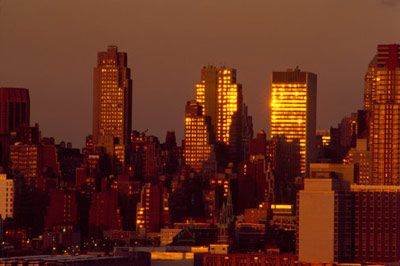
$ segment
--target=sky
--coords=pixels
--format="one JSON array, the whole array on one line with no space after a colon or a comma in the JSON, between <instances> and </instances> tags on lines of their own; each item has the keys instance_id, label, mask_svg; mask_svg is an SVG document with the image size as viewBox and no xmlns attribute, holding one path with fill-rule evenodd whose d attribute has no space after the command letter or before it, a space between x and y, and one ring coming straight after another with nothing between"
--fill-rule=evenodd
<instances>
[{"instance_id":1,"label":"sky","mask_svg":"<svg viewBox=\"0 0 400 266\"><path fill-rule=\"evenodd\" d=\"M337 124L343 117L362 107L364 75L378 43L400 43L400 0L56 0L0 0L0 87L24 87L30 89L31 105L31 124L39 123L43 136L53 136L58 141L71 141L74 147L82 147L85 137L92 132L92 74L98 51L106 50L108 45L117 45L120 51L128 52L128 64L132 71L133 87L133 128L159 137L163 142L167 130L175 130L179 141L183 138L185 102L194 98L194 84L199 81L202 66L212 64L237 68L237 81L243 85L244 99L253 118L255 132L268 127L268 98L271 72L284 70L298 66L303 70L316 73L318 77L317 129L326 129Z\"/></svg>"}]
</instances>

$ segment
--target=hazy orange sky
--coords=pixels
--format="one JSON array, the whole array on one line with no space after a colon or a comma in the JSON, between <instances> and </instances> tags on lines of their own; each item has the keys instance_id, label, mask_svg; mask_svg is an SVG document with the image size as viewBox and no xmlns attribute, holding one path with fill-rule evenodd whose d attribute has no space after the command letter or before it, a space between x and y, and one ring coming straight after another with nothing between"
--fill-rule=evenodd
<instances>
[{"instance_id":1,"label":"hazy orange sky","mask_svg":"<svg viewBox=\"0 0 400 266\"><path fill-rule=\"evenodd\" d=\"M337 123L342 117L362 106L363 78L368 64L375 52L377 43L400 43L400 1L392 0L154 0L0 0L0 86L16 86L30 88L31 104L31 122L40 124L43 136L53 136L58 140L72 141L75 147L83 145L84 137L91 133L92 105L92 70L96 62L97 51L105 50L109 44L119 45L120 50L128 52L128 62L133 74L133 128L139 130L149 129L149 134L158 135L163 141L167 130L175 130L180 140L183 134L184 103L194 97L194 84L199 80L201 67L208 64L232 66L238 69L238 81L243 84L244 99L253 118L255 132L268 126L267 112L268 94L271 71L298 67L318 74L318 113L317 128L326 128Z\"/></svg>"}]
</instances>

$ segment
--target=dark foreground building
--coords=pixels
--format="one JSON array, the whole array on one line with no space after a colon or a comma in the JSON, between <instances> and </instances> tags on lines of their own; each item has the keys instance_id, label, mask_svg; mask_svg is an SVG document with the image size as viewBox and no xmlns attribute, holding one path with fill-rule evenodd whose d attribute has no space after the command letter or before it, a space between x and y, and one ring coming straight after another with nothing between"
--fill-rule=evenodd
<instances>
[{"instance_id":1,"label":"dark foreground building","mask_svg":"<svg viewBox=\"0 0 400 266\"><path fill-rule=\"evenodd\" d=\"M379 186L357 185L352 187L352 191L354 196L354 208L355 218L354 220L355 262L392 262L400 260L400 186Z\"/></svg>"},{"instance_id":2,"label":"dark foreground building","mask_svg":"<svg viewBox=\"0 0 400 266\"><path fill-rule=\"evenodd\" d=\"M295 255L270 255L263 253L236 253L232 254L207 254L203 256L203 266L213 266L236 265L268 265L283 266L295 265Z\"/></svg>"},{"instance_id":3,"label":"dark foreground building","mask_svg":"<svg viewBox=\"0 0 400 266\"><path fill-rule=\"evenodd\" d=\"M138 266L146 266L150 265L150 253L138 252L128 256L108 256L86 255L71 256L69 255L48 255L28 256L18 257L4 258L0 258L0 265L8 265L12 266L21 265L35 265L40 266L44 265L49 266L75 265L76 266L85 265L108 266L106 265L123 266L133 265Z\"/></svg>"}]
</instances>

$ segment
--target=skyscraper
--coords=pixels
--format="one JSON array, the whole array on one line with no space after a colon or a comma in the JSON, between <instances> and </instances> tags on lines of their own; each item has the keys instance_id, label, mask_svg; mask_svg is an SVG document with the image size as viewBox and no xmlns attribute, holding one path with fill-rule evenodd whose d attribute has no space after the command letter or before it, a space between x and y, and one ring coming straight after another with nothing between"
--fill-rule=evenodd
<instances>
[{"instance_id":1,"label":"skyscraper","mask_svg":"<svg viewBox=\"0 0 400 266\"><path fill-rule=\"evenodd\" d=\"M224 67L219 68L212 66L208 66L202 68L201 75L201 82L196 85L196 100L203 108L203 114L211 117L211 122L216 131L216 139L227 144L231 143L230 135L230 131L233 120L233 115L240 110L239 109L242 103L242 86L236 82L236 69L231 69Z\"/></svg>"},{"instance_id":2,"label":"skyscraper","mask_svg":"<svg viewBox=\"0 0 400 266\"><path fill-rule=\"evenodd\" d=\"M399 243L400 235L399 225L400 201L400 72L400 44L386 44L377 46L377 53L370 63L365 77L364 106L366 113L368 128L368 145L364 144L365 146L349 152L359 164L360 172L357 185L351 187L354 199L354 253L355 261L387 262L398 261L400 257L400 247Z\"/></svg>"},{"instance_id":3,"label":"skyscraper","mask_svg":"<svg viewBox=\"0 0 400 266\"><path fill-rule=\"evenodd\" d=\"M211 153L212 133L212 129L211 124L210 117L203 114L203 110L202 106L198 103L194 101L189 101L191 102L187 102L185 110L185 140L184 155L186 164L190 166L194 169L198 171L202 170L203 163L209 159Z\"/></svg>"},{"instance_id":4,"label":"skyscraper","mask_svg":"<svg viewBox=\"0 0 400 266\"><path fill-rule=\"evenodd\" d=\"M229 146L229 155L231 160L236 161L243 160L247 155L247 149L249 142L252 138L252 120L247 111L247 107L243 102L242 89L242 85L237 83L236 76L236 69L224 67L205 66L201 71L201 81L196 86L196 95L195 99L203 108L203 115L209 116L216 140Z\"/></svg>"},{"instance_id":5,"label":"skyscraper","mask_svg":"<svg viewBox=\"0 0 400 266\"><path fill-rule=\"evenodd\" d=\"M110 155L114 155L122 164L125 159L125 150L130 139L132 112L132 87L131 72L127 65L127 54L123 52L118 52L117 46L108 46L107 51L98 53L97 65L94 69L93 76L93 141L95 146L103 146Z\"/></svg>"},{"instance_id":6,"label":"skyscraper","mask_svg":"<svg viewBox=\"0 0 400 266\"><path fill-rule=\"evenodd\" d=\"M30 105L29 90L22 88L0 88L0 117L1 115L0 124L0 134L8 133L16 130L22 126L29 126L30 114Z\"/></svg>"},{"instance_id":7,"label":"skyscraper","mask_svg":"<svg viewBox=\"0 0 400 266\"><path fill-rule=\"evenodd\" d=\"M217 95L218 89L218 68L213 66L204 66L201 71L201 82L195 85L196 90L196 94L195 99L202 107L202 111L203 115L209 116L211 120L211 124L215 127L217 122L218 110L217 103L218 105L218 93Z\"/></svg>"},{"instance_id":8,"label":"skyscraper","mask_svg":"<svg viewBox=\"0 0 400 266\"><path fill-rule=\"evenodd\" d=\"M369 126L369 147L371 151L372 163L371 184L392 185L400 185L400 87L400 45L396 44L390 44L388 45L378 45L377 53L369 65L365 78L364 109L368 112Z\"/></svg>"},{"instance_id":9,"label":"skyscraper","mask_svg":"<svg viewBox=\"0 0 400 266\"><path fill-rule=\"evenodd\" d=\"M271 137L280 136L284 135L288 141L298 140L300 145L300 160L301 172L304 176L308 172L309 164L315 160L316 154L315 140L316 138L316 106L317 84L317 75L309 72L304 72L297 68L293 70L291 68L284 72L272 72L271 92L270 133Z\"/></svg>"},{"instance_id":10,"label":"skyscraper","mask_svg":"<svg viewBox=\"0 0 400 266\"><path fill-rule=\"evenodd\" d=\"M23 126L29 126L30 118L30 103L29 90L22 88L0 88L0 164L4 165L8 157L10 141L9 136L10 133L16 131Z\"/></svg>"}]
</instances>

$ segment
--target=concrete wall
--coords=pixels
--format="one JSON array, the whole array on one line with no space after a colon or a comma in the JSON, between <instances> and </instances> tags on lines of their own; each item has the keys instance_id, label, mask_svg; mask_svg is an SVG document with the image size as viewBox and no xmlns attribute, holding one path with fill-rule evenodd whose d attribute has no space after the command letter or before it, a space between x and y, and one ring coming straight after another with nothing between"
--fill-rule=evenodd
<instances>
[{"instance_id":1,"label":"concrete wall","mask_svg":"<svg viewBox=\"0 0 400 266\"><path fill-rule=\"evenodd\" d=\"M305 179L305 190L299 191L299 212L298 253L300 262L315 263L334 263L334 219L335 193L332 189L332 179Z\"/></svg>"}]
</instances>

